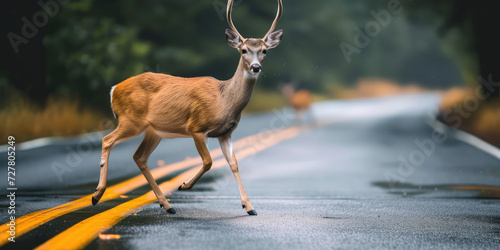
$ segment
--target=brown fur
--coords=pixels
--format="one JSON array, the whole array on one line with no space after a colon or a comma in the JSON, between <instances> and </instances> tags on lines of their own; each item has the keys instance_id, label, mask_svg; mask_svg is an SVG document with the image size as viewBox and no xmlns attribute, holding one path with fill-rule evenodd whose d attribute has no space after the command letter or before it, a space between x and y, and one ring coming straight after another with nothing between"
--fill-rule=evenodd
<instances>
[{"instance_id":1,"label":"brown fur","mask_svg":"<svg viewBox=\"0 0 500 250\"><path fill-rule=\"evenodd\" d=\"M289 101L292 107L297 111L304 110L308 110L310 107L312 100L312 96L310 92L306 90L299 90L294 93L291 97Z\"/></svg>"},{"instance_id":2,"label":"brown fur","mask_svg":"<svg viewBox=\"0 0 500 250\"><path fill-rule=\"evenodd\" d=\"M282 89L282 93L286 98L291 107L295 110L296 116L296 120L297 124L302 124L302 113L310 110L312 102L312 94L307 90L300 90L296 91L292 84L286 84Z\"/></svg>"},{"instance_id":3,"label":"brown fur","mask_svg":"<svg viewBox=\"0 0 500 250\"><path fill-rule=\"evenodd\" d=\"M231 133L236 127L240 119L242 111L249 101L257 79L258 73L250 72L250 64L256 62L261 64L265 56L264 50L276 47L280 42L282 30L270 34L271 40L266 42L267 36L263 39L235 39L236 33L225 31L228 36L228 43L239 50L241 54L240 60L234 76L226 81L221 81L211 77L184 78L150 72L131 77L116 85L112 93L112 108L118 119L118 127L111 133L103 138L102 143L101 170L99 183L93 196L92 201L94 205L100 200L106 188L106 184L109 154L112 147L125 140L145 133L144 139L133 156L134 160L152 188L162 207L170 213L175 213L162 193L150 172L147 163L148 158L163 138L192 137L203 162L202 166L198 173L178 188L182 190L190 189L212 165L212 160L206 145L206 137L218 137L222 151L232 170L237 182L243 206L249 214L256 214L245 192L239 176L238 167L231 145ZM273 28L281 14L281 0L278 0L279 8L277 17L273 23ZM232 6L233 1L229 0L228 7ZM249 53L241 53L244 48Z\"/></svg>"}]
</instances>

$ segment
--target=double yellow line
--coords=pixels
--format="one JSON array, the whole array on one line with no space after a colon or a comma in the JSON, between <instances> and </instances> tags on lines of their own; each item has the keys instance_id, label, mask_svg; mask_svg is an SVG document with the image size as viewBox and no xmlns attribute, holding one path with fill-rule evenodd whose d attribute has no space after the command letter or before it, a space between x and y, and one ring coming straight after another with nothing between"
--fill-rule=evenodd
<instances>
[{"instance_id":1,"label":"double yellow line","mask_svg":"<svg viewBox=\"0 0 500 250\"><path fill-rule=\"evenodd\" d=\"M38 247L36 249L79 249L84 247L100 234L110 228L135 211L146 205L156 202L157 199L152 191L151 191L139 197L121 204L113 208L93 216L78 223L54 237ZM53 219L63 215L91 205L91 199L92 193L76 200L50 209L34 212L16 219L16 238ZM293 127L275 132L271 131L272 136L268 136L270 131L251 136L241 139L234 143L235 153L238 159L242 159L272 146L284 140L292 138L296 136L300 133L300 128ZM153 177L158 179L178 170L189 169L174 178L159 185L163 193L167 193L175 189L199 170L195 168L189 168L202 163L200 157L196 157L151 170ZM148 184L142 174L128 180L112 186L107 189L100 202L115 199L122 195L146 184ZM0 230L4 235L0 240L0 247L9 242L7 232L10 228L5 224L0 226ZM216 169L226 165L226 159L222 158L213 162L212 169ZM219 148L210 152L213 159L219 158L223 154Z\"/></svg>"}]
</instances>

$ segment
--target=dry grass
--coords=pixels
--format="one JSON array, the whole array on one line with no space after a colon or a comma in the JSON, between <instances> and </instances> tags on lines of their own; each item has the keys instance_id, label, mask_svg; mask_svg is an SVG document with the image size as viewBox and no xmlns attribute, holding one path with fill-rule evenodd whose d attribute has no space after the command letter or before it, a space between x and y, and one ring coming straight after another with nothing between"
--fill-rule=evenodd
<instances>
[{"instance_id":1,"label":"dry grass","mask_svg":"<svg viewBox=\"0 0 500 250\"><path fill-rule=\"evenodd\" d=\"M248 114L249 113L255 113L269 111L274 109L278 109L283 108L286 104L286 100L284 96L276 92L266 91L258 89L255 89L251 99L247 106L243 112Z\"/></svg>"},{"instance_id":2,"label":"dry grass","mask_svg":"<svg viewBox=\"0 0 500 250\"><path fill-rule=\"evenodd\" d=\"M84 108L80 108L77 101L58 99L50 99L45 108L39 108L28 100L24 98L11 98L14 100L0 110L0 120L3 120L0 124L0 138L6 138L11 135L15 137L17 142L20 142L43 137L76 135L99 128L100 121L105 117L94 111Z\"/></svg>"},{"instance_id":3,"label":"dry grass","mask_svg":"<svg viewBox=\"0 0 500 250\"><path fill-rule=\"evenodd\" d=\"M448 114L447 117L443 118L443 122L475 135L488 142L495 145L500 146L500 99L490 100L487 102L480 100L476 94L475 89L466 87L462 88L454 88L447 91L443 94L442 100L440 106L440 110L442 114ZM475 103L479 104L473 109Z\"/></svg>"},{"instance_id":4,"label":"dry grass","mask_svg":"<svg viewBox=\"0 0 500 250\"><path fill-rule=\"evenodd\" d=\"M453 87L455 88L451 88L443 93L442 96L441 102L439 106L440 111L441 110L452 109L453 107L454 106L459 104L463 102L467 97L472 96L473 92L472 93L473 89L469 87Z\"/></svg>"},{"instance_id":5,"label":"dry grass","mask_svg":"<svg viewBox=\"0 0 500 250\"><path fill-rule=\"evenodd\" d=\"M417 85L413 84L402 86L395 82L387 79L377 78L363 78L358 81L352 88L348 88L341 86L337 85L337 86L334 85L331 91L336 98L341 99L366 98L371 98L378 97L395 95L400 94L408 94L425 92L426 90L421 87Z\"/></svg>"},{"instance_id":6,"label":"dry grass","mask_svg":"<svg viewBox=\"0 0 500 250\"><path fill-rule=\"evenodd\" d=\"M260 89L255 89L251 99L247 106L243 111L244 114L247 114L263 112L267 112L271 111L275 109L281 109L286 106L290 106L288 105L287 100L283 94L277 92L264 90ZM312 102L318 102L325 101L331 99L326 96L313 93Z\"/></svg>"},{"instance_id":7,"label":"dry grass","mask_svg":"<svg viewBox=\"0 0 500 250\"><path fill-rule=\"evenodd\" d=\"M47 103L46 107L42 108L38 107L27 99L15 94L12 98L13 101L8 101L9 105L5 106L0 109L0 138L6 138L11 135L15 137L17 142L22 142L38 138L58 136L72 136L100 129L101 122L105 116L88 108L83 107L76 101L65 99L57 99L51 98ZM244 113L254 113L270 111L274 109L281 109L287 105L286 100L280 93L256 89L250 102L244 110ZM321 96L314 96L315 101L326 99Z\"/></svg>"}]
</instances>

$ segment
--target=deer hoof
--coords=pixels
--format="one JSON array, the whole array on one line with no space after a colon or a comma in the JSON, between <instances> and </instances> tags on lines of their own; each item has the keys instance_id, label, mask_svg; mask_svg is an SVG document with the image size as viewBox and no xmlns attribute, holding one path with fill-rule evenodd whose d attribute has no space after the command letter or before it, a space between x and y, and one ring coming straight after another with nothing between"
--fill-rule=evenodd
<instances>
[{"instance_id":1,"label":"deer hoof","mask_svg":"<svg viewBox=\"0 0 500 250\"><path fill-rule=\"evenodd\" d=\"M247 212L249 215L257 215L257 212L255 210L252 210Z\"/></svg>"},{"instance_id":2,"label":"deer hoof","mask_svg":"<svg viewBox=\"0 0 500 250\"><path fill-rule=\"evenodd\" d=\"M187 190L189 189L184 187L184 188L182 187L186 184L184 183L182 184L178 187L178 190L183 191L183 190Z\"/></svg>"},{"instance_id":3,"label":"deer hoof","mask_svg":"<svg viewBox=\"0 0 500 250\"><path fill-rule=\"evenodd\" d=\"M98 200L93 197L92 198L92 203L94 207L98 202Z\"/></svg>"},{"instance_id":4,"label":"deer hoof","mask_svg":"<svg viewBox=\"0 0 500 250\"><path fill-rule=\"evenodd\" d=\"M171 209L165 210L170 214L176 214L176 212L174 208L169 208Z\"/></svg>"},{"instance_id":5,"label":"deer hoof","mask_svg":"<svg viewBox=\"0 0 500 250\"><path fill-rule=\"evenodd\" d=\"M242 205L242 208L245 209L245 205Z\"/></svg>"}]
</instances>

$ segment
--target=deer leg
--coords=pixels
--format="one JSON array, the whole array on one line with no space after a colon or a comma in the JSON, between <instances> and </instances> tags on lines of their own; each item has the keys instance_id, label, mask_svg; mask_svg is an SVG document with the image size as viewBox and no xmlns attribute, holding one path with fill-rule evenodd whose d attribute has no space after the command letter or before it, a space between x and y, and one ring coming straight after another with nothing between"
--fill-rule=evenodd
<instances>
[{"instance_id":1,"label":"deer leg","mask_svg":"<svg viewBox=\"0 0 500 250\"><path fill-rule=\"evenodd\" d=\"M128 139L136 136L140 134L141 130L136 127L130 126L126 126L127 122L120 122L117 128L112 132L106 136L102 140L102 151L100 165L101 169L99 182L96 188L95 192L92 197L92 204L96 205L101 198L105 191L107 186L107 177L108 161L110 152L113 147L118 144Z\"/></svg>"},{"instance_id":2,"label":"deer leg","mask_svg":"<svg viewBox=\"0 0 500 250\"><path fill-rule=\"evenodd\" d=\"M179 190L187 190L192 188L196 182L200 179L202 175L208 171L211 168L212 164L212 160L209 152L206 146L206 135L203 133L197 133L192 135L197 149L202 159L203 163L202 167L198 173L190 179L182 184L178 189Z\"/></svg>"},{"instance_id":3,"label":"deer leg","mask_svg":"<svg viewBox=\"0 0 500 250\"><path fill-rule=\"evenodd\" d=\"M249 215L258 215L251 204L243 186L239 173L237 161L233 151L231 137L230 135L226 135L218 138L223 153L233 173L237 183L239 189L242 205L242 207L246 210Z\"/></svg>"},{"instance_id":4,"label":"deer leg","mask_svg":"<svg viewBox=\"0 0 500 250\"><path fill-rule=\"evenodd\" d=\"M167 212L171 214L175 214L176 212L171 206L161 191L150 171L147 162L151 154L156 148L160 142L162 138L157 135L150 129L146 129L145 135L143 140L134 155L133 158L136 163L150 185L158 200L161 208L162 206Z\"/></svg>"}]
</instances>

